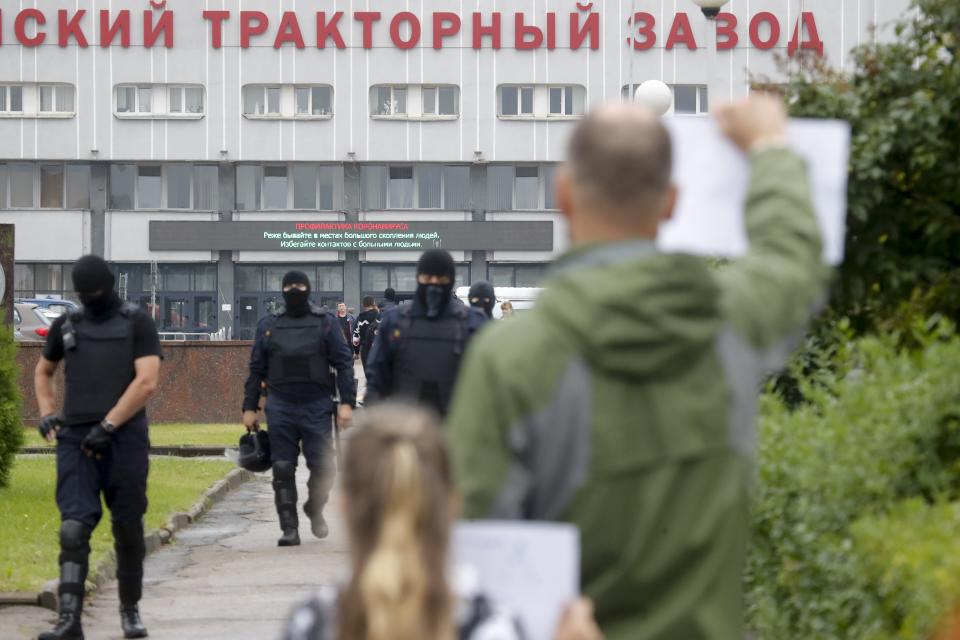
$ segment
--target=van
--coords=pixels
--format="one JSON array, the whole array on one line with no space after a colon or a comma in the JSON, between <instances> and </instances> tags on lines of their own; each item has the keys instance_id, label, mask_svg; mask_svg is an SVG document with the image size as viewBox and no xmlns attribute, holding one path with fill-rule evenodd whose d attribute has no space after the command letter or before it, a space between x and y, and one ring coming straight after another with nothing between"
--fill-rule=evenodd
<instances>
[{"instance_id":1,"label":"van","mask_svg":"<svg viewBox=\"0 0 960 640\"><path fill-rule=\"evenodd\" d=\"M496 302L493 311L493 315L494 319L502 319L502 312L500 306L503 302L509 301L513 306L515 312L520 313L533 308L537 297L543 289L530 287L494 287ZM456 296L465 304L469 305L469 286L461 286L456 289Z\"/></svg>"}]
</instances>

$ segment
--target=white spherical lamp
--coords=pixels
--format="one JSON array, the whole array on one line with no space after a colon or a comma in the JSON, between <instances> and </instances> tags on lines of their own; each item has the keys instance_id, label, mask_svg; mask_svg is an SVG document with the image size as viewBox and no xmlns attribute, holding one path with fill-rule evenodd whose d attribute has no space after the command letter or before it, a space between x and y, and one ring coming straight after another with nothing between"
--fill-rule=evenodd
<instances>
[{"instance_id":1,"label":"white spherical lamp","mask_svg":"<svg viewBox=\"0 0 960 640\"><path fill-rule=\"evenodd\" d=\"M696 5L700 7L705 16L709 19L715 19L720 12L721 8L730 0L693 0Z\"/></svg>"},{"instance_id":2,"label":"white spherical lamp","mask_svg":"<svg viewBox=\"0 0 960 640\"><path fill-rule=\"evenodd\" d=\"M634 96L635 102L648 108L659 116L666 114L670 109L673 103L673 94L669 86L658 80L649 80L642 83L636 90Z\"/></svg>"}]
</instances>

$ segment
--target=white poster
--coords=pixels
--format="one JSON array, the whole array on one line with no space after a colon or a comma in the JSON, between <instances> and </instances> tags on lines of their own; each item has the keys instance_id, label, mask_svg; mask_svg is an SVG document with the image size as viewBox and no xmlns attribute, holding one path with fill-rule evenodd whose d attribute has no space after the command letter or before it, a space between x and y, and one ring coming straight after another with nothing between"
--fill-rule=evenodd
<instances>
[{"instance_id":1,"label":"white poster","mask_svg":"<svg viewBox=\"0 0 960 640\"><path fill-rule=\"evenodd\" d=\"M674 178L681 192L674 218L661 228L658 244L661 250L727 257L739 256L746 252L747 240L743 215L750 175L748 158L724 136L713 118L676 118L664 119L673 137L674 155ZM843 261L846 221L847 184L850 131L848 122L828 120L792 120L789 125L789 146L806 160L814 204L824 243L823 259L826 264L837 265Z\"/></svg>"},{"instance_id":2,"label":"white poster","mask_svg":"<svg viewBox=\"0 0 960 640\"><path fill-rule=\"evenodd\" d=\"M480 591L519 618L530 640L553 640L556 625L565 607L577 597L579 592L579 532L575 526L555 523L511 521L458 522L453 534L453 560L455 565L470 567L478 573Z\"/></svg>"}]
</instances>

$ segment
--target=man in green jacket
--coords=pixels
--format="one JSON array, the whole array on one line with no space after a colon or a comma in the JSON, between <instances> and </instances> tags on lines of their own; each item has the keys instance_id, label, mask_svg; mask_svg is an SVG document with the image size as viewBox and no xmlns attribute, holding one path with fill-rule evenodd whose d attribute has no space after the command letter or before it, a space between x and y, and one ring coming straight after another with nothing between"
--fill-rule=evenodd
<instances>
[{"instance_id":1,"label":"man in green jacket","mask_svg":"<svg viewBox=\"0 0 960 640\"><path fill-rule=\"evenodd\" d=\"M577 524L582 536L582 590L595 601L597 618L608 640L739 640L743 637L741 575L748 530L748 491L751 480L757 394L765 375L785 361L791 336L795 339L824 294L829 272L821 263L821 244L804 163L785 147L786 113L780 100L756 98L719 109L717 119L728 137L748 155L753 170L744 212L750 246L747 255L715 271L701 256L659 253L654 245L659 225L671 216L678 193L670 177L672 155L668 133L654 116L634 105L605 106L585 118L572 136L567 164L558 179L558 201L568 221L573 248L556 262L535 309L479 335L464 363L448 424L457 480L464 497L466 517L553 520Z\"/></svg>"}]
</instances>

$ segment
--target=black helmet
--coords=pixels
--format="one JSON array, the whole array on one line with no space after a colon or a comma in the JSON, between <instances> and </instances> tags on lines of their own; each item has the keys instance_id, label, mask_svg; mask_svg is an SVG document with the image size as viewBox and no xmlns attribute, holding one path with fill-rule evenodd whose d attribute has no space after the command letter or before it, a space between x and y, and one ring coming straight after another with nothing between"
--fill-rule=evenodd
<instances>
[{"instance_id":1,"label":"black helmet","mask_svg":"<svg viewBox=\"0 0 960 640\"><path fill-rule=\"evenodd\" d=\"M263 472L271 469L271 454L268 435L266 431L258 430L252 433L247 433L240 437L238 462L239 466L251 472Z\"/></svg>"}]
</instances>

